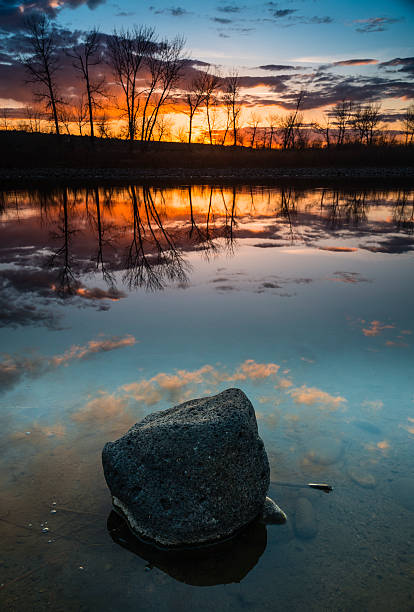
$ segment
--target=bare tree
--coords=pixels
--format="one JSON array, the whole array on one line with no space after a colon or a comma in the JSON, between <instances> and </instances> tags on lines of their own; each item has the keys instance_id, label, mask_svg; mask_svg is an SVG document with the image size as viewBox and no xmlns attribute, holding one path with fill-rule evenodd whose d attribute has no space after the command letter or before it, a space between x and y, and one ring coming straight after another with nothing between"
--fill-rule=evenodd
<instances>
[{"instance_id":1,"label":"bare tree","mask_svg":"<svg viewBox=\"0 0 414 612\"><path fill-rule=\"evenodd\" d=\"M409 145L413 144L414 138L414 104L412 104L405 112L403 120L403 127L405 138L405 145Z\"/></svg>"},{"instance_id":2,"label":"bare tree","mask_svg":"<svg viewBox=\"0 0 414 612\"><path fill-rule=\"evenodd\" d=\"M353 119L353 125L358 135L358 139L361 144L365 144L368 146L373 144L375 131L381 119L381 115L380 110L382 106L378 103L372 103L364 106L357 106L354 108Z\"/></svg>"},{"instance_id":3,"label":"bare tree","mask_svg":"<svg viewBox=\"0 0 414 612\"><path fill-rule=\"evenodd\" d=\"M274 136L276 133L276 129L278 122L278 116L274 113L270 113L267 119L269 130L269 139L268 146L271 150L273 147L273 142Z\"/></svg>"},{"instance_id":4,"label":"bare tree","mask_svg":"<svg viewBox=\"0 0 414 612\"><path fill-rule=\"evenodd\" d=\"M233 134L233 146L237 146L237 140L238 126L241 110L239 98L240 92L240 78L237 70L233 69L225 80L224 103L227 109L228 115L230 119L230 123Z\"/></svg>"},{"instance_id":5,"label":"bare tree","mask_svg":"<svg viewBox=\"0 0 414 612\"><path fill-rule=\"evenodd\" d=\"M83 129L88 123L88 104L85 102L83 94L78 99L73 108L74 112L74 120L77 125L80 137L83 135Z\"/></svg>"},{"instance_id":6,"label":"bare tree","mask_svg":"<svg viewBox=\"0 0 414 612\"><path fill-rule=\"evenodd\" d=\"M208 128L209 139L211 146L213 143L213 136L212 134L214 126L214 118L212 115L212 108L217 102L217 97L216 93L218 90L221 80L220 74L211 73L208 69L205 73L205 91L204 102L206 113L207 124Z\"/></svg>"},{"instance_id":7,"label":"bare tree","mask_svg":"<svg viewBox=\"0 0 414 612\"><path fill-rule=\"evenodd\" d=\"M23 62L29 75L29 82L40 86L40 91L36 94L39 99L45 101L47 108L51 109L56 133L58 136L60 134L59 127L58 106L63 102L59 99L56 76L60 66L58 55L58 44L56 32L46 15L36 16L27 19L25 23L28 34L28 41L31 51L29 55L24 57Z\"/></svg>"},{"instance_id":8,"label":"bare tree","mask_svg":"<svg viewBox=\"0 0 414 612\"><path fill-rule=\"evenodd\" d=\"M0 110L0 117L1 125L0 129L4 131L8 131L9 127L9 109L3 106Z\"/></svg>"},{"instance_id":9,"label":"bare tree","mask_svg":"<svg viewBox=\"0 0 414 612\"><path fill-rule=\"evenodd\" d=\"M345 141L346 132L348 128L352 125L352 120L354 109L354 105L352 101L344 99L336 104L332 109L331 116L333 120L333 124L337 131L336 146L339 147L343 145Z\"/></svg>"},{"instance_id":10,"label":"bare tree","mask_svg":"<svg viewBox=\"0 0 414 612\"><path fill-rule=\"evenodd\" d=\"M200 72L190 83L187 88L187 92L185 95L185 103L186 107L185 114L188 115L189 121L188 144L191 144L193 121L195 114L204 101L205 100L207 81L206 77L207 73L205 72Z\"/></svg>"},{"instance_id":11,"label":"bare tree","mask_svg":"<svg viewBox=\"0 0 414 612\"><path fill-rule=\"evenodd\" d=\"M248 127L250 128L251 137L250 138L250 148L254 148L255 143L256 139L257 130L261 120L260 115L256 112L251 112L250 117L250 119L248 123Z\"/></svg>"},{"instance_id":12,"label":"bare tree","mask_svg":"<svg viewBox=\"0 0 414 612\"><path fill-rule=\"evenodd\" d=\"M172 91L177 85L181 76L183 65L185 59L184 52L184 46L185 42L183 38L178 36L171 41L165 40L154 46L148 55L147 62L150 74L149 82L142 111L141 142L148 142L151 140L159 112L162 107L167 101Z\"/></svg>"},{"instance_id":13,"label":"bare tree","mask_svg":"<svg viewBox=\"0 0 414 612\"><path fill-rule=\"evenodd\" d=\"M37 133L41 132L41 123L43 114L39 108L31 106L26 106L25 110L25 114L28 122L27 125L27 131L30 131L32 133Z\"/></svg>"},{"instance_id":14,"label":"bare tree","mask_svg":"<svg viewBox=\"0 0 414 612\"><path fill-rule=\"evenodd\" d=\"M154 134L155 137L158 142L165 140L171 139L172 123L171 119L167 117L164 113L160 113L157 118L155 125Z\"/></svg>"},{"instance_id":15,"label":"bare tree","mask_svg":"<svg viewBox=\"0 0 414 612\"><path fill-rule=\"evenodd\" d=\"M97 115L96 120L98 135L101 138L111 138L112 134L111 129L109 124L110 120L105 110L103 110Z\"/></svg>"},{"instance_id":16,"label":"bare tree","mask_svg":"<svg viewBox=\"0 0 414 612\"><path fill-rule=\"evenodd\" d=\"M105 91L104 87L105 81L104 77L94 78L91 72L92 67L102 63L102 52L100 44L100 37L98 29L94 28L85 34L82 42L67 54L73 59L73 67L80 73L85 85L90 129L90 137L92 142L94 142L94 112L97 106L100 106L98 98L105 95Z\"/></svg>"},{"instance_id":17,"label":"bare tree","mask_svg":"<svg viewBox=\"0 0 414 612\"><path fill-rule=\"evenodd\" d=\"M305 96L305 93L302 89L297 96L296 101L296 105L294 110L283 118L280 123L282 138L282 148L285 149L290 148L294 148L295 144L295 133L300 126L302 120L302 116L299 112L303 101Z\"/></svg>"},{"instance_id":18,"label":"bare tree","mask_svg":"<svg viewBox=\"0 0 414 612\"><path fill-rule=\"evenodd\" d=\"M312 125L315 132L324 136L325 143L327 148L330 148L331 142L331 130L332 126L331 122L331 118L329 114L325 114L324 117L323 122L316 122Z\"/></svg>"},{"instance_id":19,"label":"bare tree","mask_svg":"<svg viewBox=\"0 0 414 612\"><path fill-rule=\"evenodd\" d=\"M122 30L119 32L115 29L112 36L108 38L109 61L114 73L117 83L121 88L124 100L124 105L122 108L127 118L128 130L128 137L131 142L135 139L137 126L137 118L139 109L140 97L138 78L138 73L149 53L153 50L155 43L155 33L153 28L147 27L140 27L134 26L132 30Z\"/></svg>"},{"instance_id":20,"label":"bare tree","mask_svg":"<svg viewBox=\"0 0 414 612\"><path fill-rule=\"evenodd\" d=\"M72 107L71 109L68 104L60 106L58 114L59 122L63 127L67 135L71 135L71 125L75 122L75 118Z\"/></svg>"}]
</instances>

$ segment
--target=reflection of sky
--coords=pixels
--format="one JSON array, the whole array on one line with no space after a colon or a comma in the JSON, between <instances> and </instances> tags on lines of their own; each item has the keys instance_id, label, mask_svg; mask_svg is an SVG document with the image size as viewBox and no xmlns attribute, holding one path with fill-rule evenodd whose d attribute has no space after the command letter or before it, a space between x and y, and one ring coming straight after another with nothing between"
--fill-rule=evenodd
<instances>
[{"instance_id":1,"label":"reflection of sky","mask_svg":"<svg viewBox=\"0 0 414 612\"><path fill-rule=\"evenodd\" d=\"M0 398L2 434L0 441L7 470L2 477L5 492L4 503L23 521L30 521L29 498L38 482L38 494L32 511L37 517L53 498L63 499L66 506L105 514L110 499L101 479L99 454L104 441L115 438L145 414L195 396L215 393L230 386L240 386L253 401L271 462L272 479L304 481L308 479L330 480L340 488L332 506L315 505L325 514L326 530L320 525L321 543L336 521L326 508L338 509L338 503L351 507L357 492L365 504L376 502L377 521L389 524L386 508L400 513L386 480L409 474L414 416L411 374L413 358L412 250L402 253L376 252L363 247L373 239L377 244L389 236L382 219L393 216L395 194L388 194L377 209L373 203L365 218L356 225L346 222L333 230L318 214L320 192L303 194L294 223L295 234L293 243L284 218L274 219L280 193L271 190L255 198L256 218L246 195L240 197L241 216L232 253L227 247L215 253L197 252L185 236L190 227L186 200L179 212L180 247L190 265L189 283L185 288L175 283L158 292L145 292L143 288L128 292L122 281L122 261L114 260L114 277L123 296L104 310L87 306L81 297L58 300L42 286L29 296L31 305L59 313L59 325L49 330L41 325L11 325L0 330L2 358L0 380L4 393ZM55 221L52 213L44 224L33 214L19 217L7 209L7 223L2 226L8 247L10 236L20 236L19 246L46 247ZM374 474L378 488L365 490L346 477L349 469ZM27 270L28 259L16 259L12 251L2 248L2 270ZM95 235L86 231L73 255L88 263ZM87 266L78 265L79 280L85 287L105 286ZM282 489L274 490L278 503L294 514L294 499ZM400 531L394 533L396 550L407 537L404 531L409 511L404 509ZM27 297L27 287L21 283L10 296L15 300ZM355 251L320 250L321 245L355 247ZM265 573L273 557L267 551L259 565ZM411 237L393 223L390 228L394 237ZM176 219L166 214L164 227L175 226ZM265 241L278 242L277 248L258 248ZM383 546L377 531L369 546ZM196 214L203 213L200 194ZM106 221L119 222L106 211ZM323 560L328 564L329 552L325 549ZM167 201L178 194L165 192ZM44 259L33 258L41 268ZM217 227L223 222L217 213Z\"/></svg>"}]
</instances>

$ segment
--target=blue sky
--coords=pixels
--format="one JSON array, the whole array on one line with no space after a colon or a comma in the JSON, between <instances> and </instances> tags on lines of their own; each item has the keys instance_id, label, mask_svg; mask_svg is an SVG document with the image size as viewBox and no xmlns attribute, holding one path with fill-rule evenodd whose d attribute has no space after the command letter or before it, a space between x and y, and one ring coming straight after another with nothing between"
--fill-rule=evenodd
<instances>
[{"instance_id":1,"label":"blue sky","mask_svg":"<svg viewBox=\"0 0 414 612\"><path fill-rule=\"evenodd\" d=\"M86 4L75 9L65 8L59 13L59 22L72 28L85 28L98 24L103 31L109 32L115 27L129 27L132 23L154 25L161 36L170 37L178 33L185 35L189 50L196 59L227 65L252 66L268 63L307 61L314 59L317 64L352 58L375 58L381 61L413 54L412 34L414 30L414 3L407 0L349 1L345 3L331 0L290 0L282 2L260 2L248 0L244 2L219 2L215 0L196 1L182 0L176 3L165 0L150 0L146 1L126 0L118 3L110 1L100 3L93 11Z\"/></svg>"}]
</instances>

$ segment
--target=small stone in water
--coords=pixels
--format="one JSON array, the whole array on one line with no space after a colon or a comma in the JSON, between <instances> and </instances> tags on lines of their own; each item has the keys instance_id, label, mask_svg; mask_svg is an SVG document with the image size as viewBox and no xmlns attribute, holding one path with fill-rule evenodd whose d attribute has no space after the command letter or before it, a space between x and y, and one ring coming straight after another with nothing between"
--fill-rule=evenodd
<instances>
[{"instance_id":1,"label":"small stone in water","mask_svg":"<svg viewBox=\"0 0 414 612\"><path fill-rule=\"evenodd\" d=\"M47 533L49 530L49 528L47 527L43 527L42 531L43 533Z\"/></svg>"}]
</instances>

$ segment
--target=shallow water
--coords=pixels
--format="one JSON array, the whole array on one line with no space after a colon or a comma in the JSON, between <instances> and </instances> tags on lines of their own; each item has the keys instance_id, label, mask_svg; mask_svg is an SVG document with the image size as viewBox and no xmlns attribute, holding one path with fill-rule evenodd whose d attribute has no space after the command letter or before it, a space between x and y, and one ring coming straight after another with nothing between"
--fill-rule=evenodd
<instances>
[{"instance_id":1,"label":"shallow water","mask_svg":"<svg viewBox=\"0 0 414 612\"><path fill-rule=\"evenodd\" d=\"M0 447L2 452L0 525L1 545L1 605L4 610L293 610L412 610L414 518L413 440L414 436L413 329L414 190L406 190L240 187L144 188L130 185L125 188L3 192L0 202ZM253 402L271 466L270 494L289 516L285 526L254 527L225 549L194 559L165 558L131 540L111 510L110 495L103 478L100 455L104 442L118 437L142 416L189 398L212 394L231 386L241 387ZM328 482L334 486L334 493L278 486L277 482Z\"/></svg>"}]
</instances>

